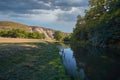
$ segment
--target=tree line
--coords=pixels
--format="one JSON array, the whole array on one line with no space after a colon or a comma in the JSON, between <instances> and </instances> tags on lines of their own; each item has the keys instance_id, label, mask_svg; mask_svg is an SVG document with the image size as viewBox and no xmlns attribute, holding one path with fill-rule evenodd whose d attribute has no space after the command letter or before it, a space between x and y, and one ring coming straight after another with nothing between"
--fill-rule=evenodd
<instances>
[{"instance_id":1,"label":"tree line","mask_svg":"<svg viewBox=\"0 0 120 80\"><path fill-rule=\"evenodd\" d=\"M0 31L0 35L1 37L5 37L18 38L26 38L39 39L44 39L45 37L45 35L41 33L35 32L27 32L23 30L17 29L13 29L11 30L6 30Z\"/></svg>"},{"instance_id":2,"label":"tree line","mask_svg":"<svg viewBox=\"0 0 120 80\"><path fill-rule=\"evenodd\" d=\"M85 45L90 44L95 46L108 47L112 45L120 45L120 0L90 0L89 3L89 5L90 9L85 11L86 14L83 16L79 15L77 18L77 22L76 27L73 32L72 37L72 43L78 45Z\"/></svg>"},{"instance_id":3,"label":"tree line","mask_svg":"<svg viewBox=\"0 0 120 80\"><path fill-rule=\"evenodd\" d=\"M65 35L63 32L59 31L55 31L53 35L55 40L59 41L63 41L66 42L70 41L70 33L69 35Z\"/></svg>"}]
</instances>

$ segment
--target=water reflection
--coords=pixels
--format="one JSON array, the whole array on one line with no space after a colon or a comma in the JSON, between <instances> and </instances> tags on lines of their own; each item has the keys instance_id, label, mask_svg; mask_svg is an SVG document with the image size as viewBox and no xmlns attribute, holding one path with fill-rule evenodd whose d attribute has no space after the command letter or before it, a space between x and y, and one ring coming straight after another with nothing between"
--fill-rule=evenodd
<instances>
[{"instance_id":1,"label":"water reflection","mask_svg":"<svg viewBox=\"0 0 120 80\"><path fill-rule=\"evenodd\" d=\"M73 51L69 48L65 48L64 46L64 50L62 47L60 54L62 56L62 60L66 70L66 74L70 77L71 80L82 80L80 79L85 80L87 80L85 74L84 70L84 65L82 62L81 64L83 67L83 68L78 69L75 58L73 54Z\"/></svg>"},{"instance_id":2,"label":"water reflection","mask_svg":"<svg viewBox=\"0 0 120 80\"><path fill-rule=\"evenodd\" d=\"M115 54L119 54L119 52L115 50L116 51L112 50L104 49L99 49L92 47L85 48L77 47L79 48L74 48L73 51L69 48L65 48L65 46L60 53L60 54L62 57L63 63L65 67L66 71L66 73L71 79L72 80L120 80L120 57L117 55Z\"/></svg>"}]
</instances>

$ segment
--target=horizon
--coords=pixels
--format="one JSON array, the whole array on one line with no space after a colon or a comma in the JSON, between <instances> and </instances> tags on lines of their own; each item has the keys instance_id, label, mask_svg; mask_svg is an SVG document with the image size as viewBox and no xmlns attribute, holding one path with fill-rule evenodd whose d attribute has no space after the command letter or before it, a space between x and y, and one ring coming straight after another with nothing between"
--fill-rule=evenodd
<instances>
[{"instance_id":1,"label":"horizon","mask_svg":"<svg viewBox=\"0 0 120 80\"><path fill-rule=\"evenodd\" d=\"M88 9L88 1L90 0L83 1L85 0L66 0L62 1L56 0L57 1L51 0L28 0L30 1L24 0L19 0L21 1L15 0L1 0L0 5L0 15L1 19L0 21L9 21L16 22L32 26L38 26L46 28L54 29L55 30L59 30L63 32L67 32L71 33L75 27L75 25L77 21L77 16L80 15L84 16L85 14L85 10Z\"/></svg>"}]
</instances>

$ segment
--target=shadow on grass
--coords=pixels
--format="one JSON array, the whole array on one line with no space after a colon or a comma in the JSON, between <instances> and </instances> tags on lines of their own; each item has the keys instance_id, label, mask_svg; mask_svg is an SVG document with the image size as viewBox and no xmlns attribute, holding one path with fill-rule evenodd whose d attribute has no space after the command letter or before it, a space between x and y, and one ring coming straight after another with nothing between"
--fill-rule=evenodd
<instances>
[{"instance_id":1,"label":"shadow on grass","mask_svg":"<svg viewBox=\"0 0 120 80\"><path fill-rule=\"evenodd\" d=\"M40 43L24 43L6 44L0 44L0 80L67 80L65 73L64 66L63 68L62 62L58 53L58 49L56 48L56 44L47 42L42 42Z\"/></svg>"}]
</instances>

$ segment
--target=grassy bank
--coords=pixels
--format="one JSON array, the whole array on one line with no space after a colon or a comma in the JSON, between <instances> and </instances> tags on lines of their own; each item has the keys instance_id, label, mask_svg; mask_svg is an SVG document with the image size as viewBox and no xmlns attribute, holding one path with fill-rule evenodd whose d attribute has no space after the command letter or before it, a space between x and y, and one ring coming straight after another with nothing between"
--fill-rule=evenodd
<instances>
[{"instance_id":1,"label":"grassy bank","mask_svg":"<svg viewBox=\"0 0 120 80\"><path fill-rule=\"evenodd\" d=\"M58 49L57 49L55 44L51 42L42 42L38 43L10 43L12 44L4 43L0 43L0 80L67 80L65 73L64 67L63 67L61 59L58 53Z\"/></svg>"},{"instance_id":2,"label":"grassy bank","mask_svg":"<svg viewBox=\"0 0 120 80\"><path fill-rule=\"evenodd\" d=\"M30 42L36 42L34 43L39 42L43 42L45 40L37 39L30 39L18 38L4 38L0 37L0 43L17 43Z\"/></svg>"}]
</instances>

